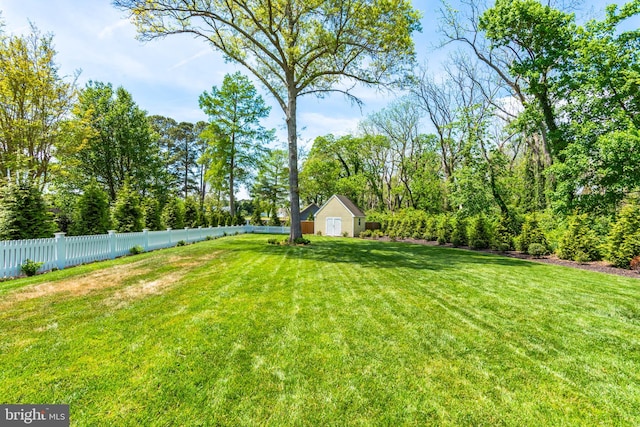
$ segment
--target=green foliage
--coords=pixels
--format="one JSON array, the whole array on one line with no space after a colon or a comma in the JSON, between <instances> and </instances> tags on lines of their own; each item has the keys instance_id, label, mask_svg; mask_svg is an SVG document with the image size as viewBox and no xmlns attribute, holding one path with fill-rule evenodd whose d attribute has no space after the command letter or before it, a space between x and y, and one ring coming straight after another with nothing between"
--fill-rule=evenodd
<instances>
[{"instance_id":1,"label":"green foliage","mask_svg":"<svg viewBox=\"0 0 640 427\"><path fill-rule=\"evenodd\" d=\"M120 189L117 194L116 200L113 209L113 224L117 232L139 232L143 230L144 226L143 222L144 218L138 195L132 189L126 180L124 184Z\"/></svg>"},{"instance_id":2,"label":"green foliage","mask_svg":"<svg viewBox=\"0 0 640 427\"><path fill-rule=\"evenodd\" d=\"M297 245L308 245L312 242L310 240L303 237L300 237L293 240L293 243Z\"/></svg>"},{"instance_id":3,"label":"green foliage","mask_svg":"<svg viewBox=\"0 0 640 427\"><path fill-rule=\"evenodd\" d=\"M29 35L2 35L2 23L0 19L0 139L1 143L0 168L0 177L7 177L9 173L13 174L26 172L28 179L34 181L34 185L41 188L50 181L56 166L51 160L64 158L71 149L75 148L69 139L69 127L65 125L64 121L73 102L75 89L72 77L60 76L52 34L43 34L31 23Z\"/></svg>"},{"instance_id":4,"label":"green foliage","mask_svg":"<svg viewBox=\"0 0 640 427\"><path fill-rule=\"evenodd\" d=\"M16 184L12 183L4 187L0 201L0 240L14 240L44 238L52 237L54 230L54 225L43 197L40 191L33 185L31 181L26 180Z\"/></svg>"},{"instance_id":5,"label":"green foliage","mask_svg":"<svg viewBox=\"0 0 640 427\"><path fill-rule=\"evenodd\" d=\"M267 241L268 244L273 245L279 245L280 243L280 241L276 238L269 238Z\"/></svg>"},{"instance_id":6,"label":"green foliage","mask_svg":"<svg viewBox=\"0 0 640 427\"><path fill-rule=\"evenodd\" d=\"M239 184L247 181L262 155L262 146L272 140L274 131L268 131L260 124L260 120L268 116L270 110L248 77L238 72L225 75L221 88L213 87L210 92L204 92L199 99L201 109L209 116L210 121L209 126L202 134L207 143L203 158L210 166L205 176L213 188L226 190L229 195L229 206L232 217L236 214L234 195Z\"/></svg>"},{"instance_id":7,"label":"green foliage","mask_svg":"<svg viewBox=\"0 0 640 427\"><path fill-rule=\"evenodd\" d=\"M545 253L547 253L549 246L546 238L539 224L536 214L530 214L525 217L525 220L522 226L521 234L515 239L515 245L517 250L524 253L529 253L530 245L534 243L542 245L545 249Z\"/></svg>"},{"instance_id":8,"label":"green foliage","mask_svg":"<svg viewBox=\"0 0 640 427\"><path fill-rule=\"evenodd\" d=\"M251 225L258 226L263 226L264 224L263 220L262 219L262 207L259 199L255 198L253 201L253 212L250 221Z\"/></svg>"},{"instance_id":9,"label":"green foliage","mask_svg":"<svg viewBox=\"0 0 640 427\"><path fill-rule=\"evenodd\" d=\"M440 214L437 223L437 242L441 245L451 242L451 234L453 230L451 224L451 220L449 216L445 214Z\"/></svg>"},{"instance_id":10,"label":"green foliage","mask_svg":"<svg viewBox=\"0 0 640 427\"><path fill-rule=\"evenodd\" d=\"M131 247L129 251L129 252L131 255L135 255L140 254L144 252L144 248L143 247L139 245L134 245L136 246Z\"/></svg>"},{"instance_id":11,"label":"green foliage","mask_svg":"<svg viewBox=\"0 0 640 427\"><path fill-rule=\"evenodd\" d=\"M616 222L612 226L611 231L608 237L608 253L607 258L614 266L622 268L629 268L631 260L640 254L640 205L634 201L630 201L623 206L617 216Z\"/></svg>"},{"instance_id":12,"label":"green foliage","mask_svg":"<svg viewBox=\"0 0 640 427\"><path fill-rule=\"evenodd\" d=\"M564 259L568 259L580 262L599 260L602 256L599 249L600 244L599 240L592 227L587 215L586 214L576 215L571 216L568 220L569 227L560 240L558 248L556 252L559 258Z\"/></svg>"},{"instance_id":13,"label":"green foliage","mask_svg":"<svg viewBox=\"0 0 640 427\"><path fill-rule=\"evenodd\" d=\"M114 90L111 85L99 82L89 82L79 95L79 100L73 110L75 126L79 128L78 148L73 154L62 159L68 174L68 179L82 183L94 179L104 186L112 203L116 198L118 192L128 179L130 188L140 194L145 190L154 190L162 182L166 180L165 167L162 163L159 147L156 142L145 112L136 105L130 93L121 87Z\"/></svg>"},{"instance_id":14,"label":"green foliage","mask_svg":"<svg viewBox=\"0 0 640 427\"><path fill-rule=\"evenodd\" d=\"M451 238L451 242L454 247L462 246L466 246L468 244L468 240L467 235L468 235L467 226L467 222L466 218L462 217L457 217L452 220L453 223L452 228Z\"/></svg>"},{"instance_id":15,"label":"green foliage","mask_svg":"<svg viewBox=\"0 0 640 427\"><path fill-rule=\"evenodd\" d=\"M111 220L110 216L108 196L94 180L84 188L83 193L76 204L75 217L70 232L74 235L85 235L106 234L111 227Z\"/></svg>"},{"instance_id":16,"label":"green foliage","mask_svg":"<svg viewBox=\"0 0 640 427\"><path fill-rule=\"evenodd\" d=\"M186 246L187 243L183 240L181 240L177 242L176 245L178 247Z\"/></svg>"},{"instance_id":17,"label":"green foliage","mask_svg":"<svg viewBox=\"0 0 640 427\"><path fill-rule=\"evenodd\" d=\"M30 259L26 259L21 265L21 271L27 276L34 276L40 268L44 263L42 262L36 262Z\"/></svg>"},{"instance_id":18,"label":"green foliage","mask_svg":"<svg viewBox=\"0 0 640 427\"><path fill-rule=\"evenodd\" d=\"M526 253L530 254L531 255L535 258L539 258L549 253L548 248L544 245L540 243L531 243L528 247Z\"/></svg>"},{"instance_id":19,"label":"green foliage","mask_svg":"<svg viewBox=\"0 0 640 427\"><path fill-rule=\"evenodd\" d=\"M199 205L196 199L192 197L187 197L184 203L184 227L195 228L200 224L201 218L200 212Z\"/></svg>"},{"instance_id":20,"label":"green foliage","mask_svg":"<svg viewBox=\"0 0 640 427\"><path fill-rule=\"evenodd\" d=\"M478 215L472 219L469 228L469 234L468 238L470 247L476 249L485 249L489 247L491 240L491 233L489 229L488 223L484 215Z\"/></svg>"},{"instance_id":21,"label":"green foliage","mask_svg":"<svg viewBox=\"0 0 640 427\"><path fill-rule=\"evenodd\" d=\"M162 221L162 210L159 202L156 198L148 197L144 199L142 204L144 215L145 224L145 228L153 231L157 231L162 230L165 228Z\"/></svg>"},{"instance_id":22,"label":"green foliage","mask_svg":"<svg viewBox=\"0 0 640 427\"><path fill-rule=\"evenodd\" d=\"M273 207L272 206L271 213L268 223L269 226L281 226L282 224L277 212L277 208Z\"/></svg>"},{"instance_id":23,"label":"green foliage","mask_svg":"<svg viewBox=\"0 0 640 427\"><path fill-rule=\"evenodd\" d=\"M493 237L491 243L491 248L500 251L508 251L514 249L514 239L515 235L512 231L512 222L510 218L504 215L500 215L493 228Z\"/></svg>"},{"instance_id":24,"label":"green foliage","mask_svg":"<svg viewBox=\"0 0 640 427\"><path fill-rule=\"evenodd\" d=\"M185 209L184 204L181 199L175 197L171 197L168 201L163 210L162 215L162 222L166 228L176 229L180 229L185 227Z\"/></svg>"}]
</instances>

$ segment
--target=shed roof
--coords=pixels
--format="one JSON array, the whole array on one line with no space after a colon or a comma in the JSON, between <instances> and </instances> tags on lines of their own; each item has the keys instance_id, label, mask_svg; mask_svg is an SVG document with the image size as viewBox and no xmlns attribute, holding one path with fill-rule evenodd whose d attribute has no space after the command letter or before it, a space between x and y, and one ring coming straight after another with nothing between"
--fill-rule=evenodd
<instances>
[{"instance_id":1,"label":"shed roof","mask_svg":"<svg viewBox=\"0 0 640 427\"><path fill-rule=\"evenodd\" d=\"M333 195L319 210L323 210L329 203L333 198L337 198L340 203L355 217L365 217L365 214L349 199L345 196L339 195Z\"/></svg>"},{"instance_id":2,"label":"shed roof","mask_svg":"<svg viewBox=\"0 0 640 427\"><path fill-rule=\"evenodd\" d=\"M320 209L315 203L311 203L311 204L304 208L300 213L300 215L301 219L306 220L312 212L315 215L319 210Z\"/></svg>"}]
</instances>

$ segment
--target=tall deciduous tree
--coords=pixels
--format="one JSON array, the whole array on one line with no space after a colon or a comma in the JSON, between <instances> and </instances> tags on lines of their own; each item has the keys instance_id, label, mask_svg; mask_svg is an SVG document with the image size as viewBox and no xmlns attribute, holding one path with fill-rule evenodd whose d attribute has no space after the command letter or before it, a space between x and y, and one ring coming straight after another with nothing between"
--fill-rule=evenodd
<instances>
[{"instance_id":1,"label":"tall deciduous tree","mask_svg":"<svg viewBox=\"0 0 640 427\"><path fill-rule=\"evenodd\" d=\"M129 177L132 188L141 193L149 191L162 184L162 169L158 147L154 138L145 112L139 109L133 100L131 94L121 87L114 90L111 85L98 82L89 82L86 88L81 92L78 105L73 109L78 123L85 128L86 140L68 163L74 169L81 186L86 182L94 179L106 189L111 201L115 200L117 193Z\"/></svg>"},{"instance_id":2,"label":"tall deciduous tree","mask_svg":"<svg viewBox=\"0 0 640 427\"><path fill-rule=\"evenodd\" d=\"M257 77L275 98L285 114L288 136L290 200L291 206L291 240L302 236L299 213L297 125L297 103L299 97L311 94L320 95L332 91L349 94L349 86L342 84L344 80L359 82L370 85L393 82L398 74L404 73L414 58L414 47L411 34L420 28L419 14L412 6L410 0L233 0L113 0L116 7L130 11L142 39L153 39L171 34L190 33L202 38L222 52L230 59L243 65Z\"/></svg>"},{"instance_id":3,"label":"tall deciduous tree","mask_svg":"<svg viewBox=\"0 0 640 427\"><path fill-rule=\"evenodd\" d=\"M56 154L60 156L64 151L62 134L65 128L61 125L72 106L75 90L75 81L67 81L59 75L51 35L42 35L33 24L29 35L25 36L13 36L3 37L0 32L0 176L5 177L10 172L28 172L30 178L42 187L49 182L52 159Z\"/></svg>"},{"instance_id":4,"label":"tall deciduous tree","mask_svg":"<svg viewBox=\"0 0 640 427\"><path fill-rule=\"evenodd\" d=\"M200 98L200 106L210 118L210 125L203 135L208 142L208 147L205 151L205 157L210 164L209 178L218 183L227 180L229 195L229 207L231 216L235 216L235 193L238 184L246 180L250 173L250 169L255 165L262 145L272 138L273 132L265 129L260 124L260 120L268 115L270 110L247 77L239 73L225 75L221 88L213 87L210 93L205 91Z\"/></svg>"}]
</instances>

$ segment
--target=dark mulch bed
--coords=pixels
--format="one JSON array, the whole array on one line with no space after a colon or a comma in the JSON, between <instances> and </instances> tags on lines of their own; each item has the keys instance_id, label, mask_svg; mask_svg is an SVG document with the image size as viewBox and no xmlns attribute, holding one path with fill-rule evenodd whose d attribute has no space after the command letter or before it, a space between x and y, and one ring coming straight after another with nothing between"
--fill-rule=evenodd
<instances>
[{"instance_id":1,"label":"dark mulch bed","mask_svg":"<svg viewBox=\"0 0 640 427\"><path fill-rule=\"evenodd\" d=\"M535 258L532 256L515 251L501 252L490 250L482 250L482 252L490 253L499 255L542 263L558 265L574 268L604 273L633 278L640 279L640 271L627 270L615 267L604 261L596 261L584 263L580 263L573 261L560 259L554 255L547 256L540 258ZM438 246L437 241L429 241L418 239L398 239L395 241L432 246ZM382 237L377 240L390 241L389 237ZM475 250L468 247L458 247L458 249ZM442 246L449 247L453 247L450 243Z\"/></svg>"}]
</instances>

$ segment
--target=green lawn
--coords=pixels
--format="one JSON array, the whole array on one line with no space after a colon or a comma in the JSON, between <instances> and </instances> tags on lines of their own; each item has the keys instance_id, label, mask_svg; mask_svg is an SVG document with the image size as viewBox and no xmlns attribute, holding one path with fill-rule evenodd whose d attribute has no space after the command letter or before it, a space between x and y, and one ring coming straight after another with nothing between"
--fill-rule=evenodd
<instances>
[{"instance_id":1,"label":"green lawn","mask_svg":"<svg viewBox=\"0 0 640 427\"><path fill-rule=\"evenodd\" d=\"M640 425L640 280L611 276L454 249L394 243L313 237L310 247L268 246L266 235L244 235L84 266L31 278L0 283L0 403L70 403L72 425L164 426L221 425L493 425Z\"/></svg>"}]
</instances>

